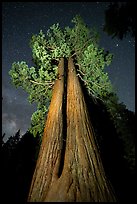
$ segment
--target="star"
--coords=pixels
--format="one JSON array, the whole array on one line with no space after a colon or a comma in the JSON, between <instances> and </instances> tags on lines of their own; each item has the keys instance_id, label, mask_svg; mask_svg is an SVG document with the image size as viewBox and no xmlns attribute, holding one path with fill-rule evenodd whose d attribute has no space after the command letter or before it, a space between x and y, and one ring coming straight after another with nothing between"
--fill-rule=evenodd
<instances>
[{"instance_id":1,"label":"star","mask_svg":"<svg viewBox=\"0 0 137 204\"><path fill-rule=\"evenodd\" d=\"M116 46L117 47L120 45L117 43Z\"/></svg>"},{"instance_id":2,"label":"star","mask_svg":"<svg viewBox=\"0 0 137 204\"><path fill-rule=\"evenodd\" d=\"M13 102L10 98L9 103L11 104Z\"/></svg>"}]
</instances>

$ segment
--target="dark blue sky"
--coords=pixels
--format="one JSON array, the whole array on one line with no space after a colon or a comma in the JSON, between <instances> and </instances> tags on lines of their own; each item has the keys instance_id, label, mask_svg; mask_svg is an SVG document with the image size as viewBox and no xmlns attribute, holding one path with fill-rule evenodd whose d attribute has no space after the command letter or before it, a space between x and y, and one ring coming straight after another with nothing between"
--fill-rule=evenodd
<instances>
[{"instance_id":1,"label":"dark blue sky","mask_svg":"<svg viewBox=\"0 0 137 204\"><path fill-rule=\"evenodd\" d=\"M7 137L15 134L18 129L21 129L21 134L26 132L30 124L30 119L32 114L36 109L35 105L30 105L27 100L27 94L21 89L15 89L11 83L10 76L8 75L11 65L14 61L26 61L31 67L32 63L31 50L29 47L29 41L32 34L37 34L41 28L45 33L52 24L59 22L62 27L72 25L71 20L76 14L80 14L89 27L96 27L100 34L100 46L114 54L114 58L112 64L105 69L109 74L110 79L115 88L119 98L120 102L122 102L126 105L128 109L134 111L135 109L135 41L133 37L128 36L121 41L116 38L113 39L105 33L103 31L103 27L105 20L105 15L104 11L108 8L109 2L3 2L2 9L2 94L3 98L2 105L2 132L6 133Z\"/></svg>"}]
</instances>

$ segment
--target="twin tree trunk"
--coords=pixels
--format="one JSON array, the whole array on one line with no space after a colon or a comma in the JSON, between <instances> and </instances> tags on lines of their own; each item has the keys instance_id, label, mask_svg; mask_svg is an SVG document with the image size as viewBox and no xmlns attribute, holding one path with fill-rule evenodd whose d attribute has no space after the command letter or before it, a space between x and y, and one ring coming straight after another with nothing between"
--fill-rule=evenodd
<instances>
[{"instance_id":1,"label":"twin tree trunk","mask_svg":"<svg viewBox=\"0 0 137 204\"><path fill-rule=\"evenodd\" d=\"M66 201L71 202L116 202L112 187L105 174L100 156L92 125L90 121L89 115L79 81L74 67L73 60L69 57L68 64L68 70L64 71L66 64L63 58L61 58L58 68L59 77L54 86L52 98L46 123L43 138L39 155L34 173L28 198L28 202L45 202L50 201L57 202L61 201L66 202Z\"/></svg>"}]
</instances>

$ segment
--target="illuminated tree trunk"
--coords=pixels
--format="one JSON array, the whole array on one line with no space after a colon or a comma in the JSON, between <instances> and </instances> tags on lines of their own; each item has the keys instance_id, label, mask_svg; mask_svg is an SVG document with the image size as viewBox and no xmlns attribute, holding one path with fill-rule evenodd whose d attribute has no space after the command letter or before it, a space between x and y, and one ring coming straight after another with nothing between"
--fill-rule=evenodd
<instances>
[{"instance_id":1,"label":"illuminated tree trunk","mask_svg":"<svg viewBox=\"0 0 137 204\"><path fill-rule=\"evenodd\" d=\"M110 183L106 177L102 164L94 133L82 91L75 69L72 58L68 59L68 66L67 77L64 75L64 59L62 58L59 64L59 78L55 83L51 102L47 119L42 143L36 167L33 177L29 195L28 201L32 202L61 201L76 202L80 201L95 202L115 202L116 200ZM67 84L65 84L66 78L67 78Z\"/></svg>"}]
</instances>

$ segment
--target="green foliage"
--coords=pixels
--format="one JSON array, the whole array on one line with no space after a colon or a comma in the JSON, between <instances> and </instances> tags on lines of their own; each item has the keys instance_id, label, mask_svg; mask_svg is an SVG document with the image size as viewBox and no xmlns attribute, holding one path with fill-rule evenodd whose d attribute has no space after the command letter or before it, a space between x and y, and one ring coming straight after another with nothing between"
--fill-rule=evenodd
<instances>
[{"instance_id":1,"label":"green foliage","mask_svg":"<svg viewBox=\"0 0 137 204\"><path fill-rule=\"evenodd\" d=\"M106 56L105 57L105 53L103 49L100 49L96 47L92 44L90 44L84 51L78 59L78 64L80 68L80 72L81 70L83 74L83 80L85 81L85 85L87 86L89 93L90 94L97 98L104 99L102 98L108 94L106 93L109 93L113 91L111 83L109 80L108 74L104 72L104 69L106 65L109 65L112 57L111 53Z\"/></svg>"},{"instance_id":2,"label":"green foliage","mask_svg":"<svg viewBox=\"0 0 137 204\"><path fill-rule=\"evenodd\" d=\"M34 102L38 104L37 111L31 116L31 124L30 131L35 137L37 134L42 135L44 127L45 116L48 110L48 107L51 99L52 91L53 84L57 77L57 66L59 61L61 57L75 57L75 61L79 68L78 73L79 77L83 80L87 88L89 93L95 98L99 98L102 100L110 93L113 91L107 73L104 72L104 68L110 64L112 59L112 55L99 48L98 45L99 36L95 29L89 29L82 20L80 16L77 16L72 19L72 23L74 24L74 28L66 27L63 29L61 29L58 23L51 26L45 35L41 29L39 34L33 35L30 41L30 46L32 50L32 56L35 66L29 68L26 62L14 62L11 69L9 73L12 79L12 83L17 87L22 87L28 94L28 99L30 103Z\"/></svg>"},{"instance_id":3,"label":"green foliage","mask_svg":"<svg viewBox=\"0 0 137 204\"><path fill-rule=\"evenodd\" d=\"M40 105L39 107L38 105L38 110L35 112L33 114L31 118L31 119L32 122L30 131L36 138L37 134L41 135L43 134L43 130L45 122L45 117L47 110L46 106L42 105Z\"/></svg>"}]
</instances>

